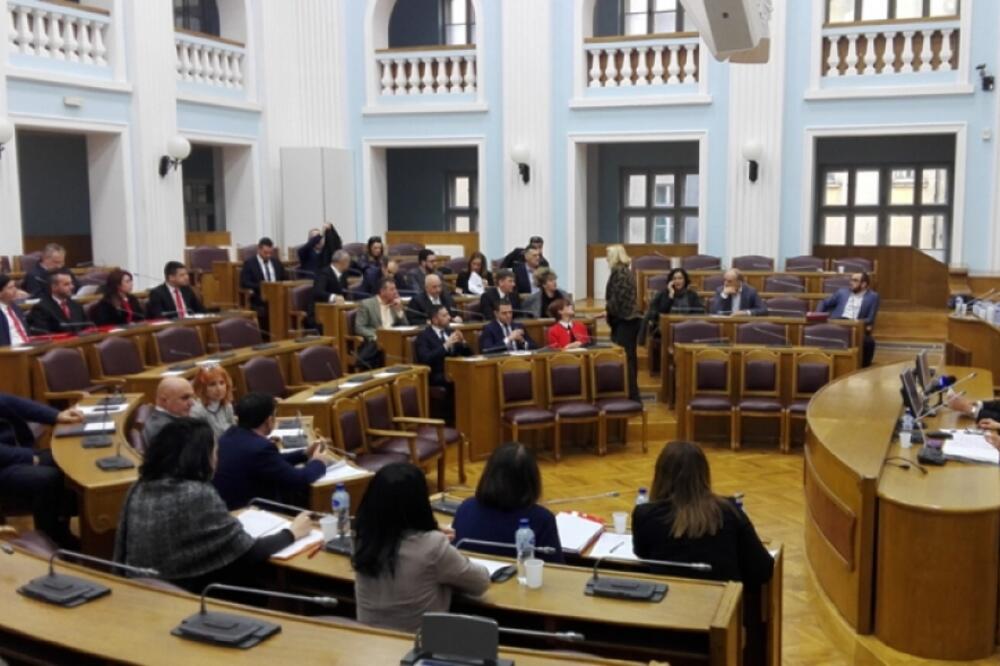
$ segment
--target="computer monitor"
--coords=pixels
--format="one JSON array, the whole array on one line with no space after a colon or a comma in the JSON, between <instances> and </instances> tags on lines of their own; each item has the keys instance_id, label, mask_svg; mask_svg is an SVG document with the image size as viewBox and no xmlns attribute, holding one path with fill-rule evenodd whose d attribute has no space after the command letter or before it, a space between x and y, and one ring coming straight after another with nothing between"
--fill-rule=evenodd
<instances>
[{"instance_id":1,"label":"computer monitor","mask_svg":"<svg viewBox=\"0 0 1000 666\"><path fill-rule=\"evenodd\" d=\"M930 389L933 378L927 355L927 349L920 351L916 357L915 370L919 388L926 394Z\"/></svg>"},{"instance_id":2,"label":"computer monitor","mask_svg":"<svg viewBox=\"0 0 1000 666\"><path fill-rule=\"evenodd\" d=\"M917 388L917 378L914 368L908 368L900 374L901 386L901 391L905 406L915 418L920 416L925 411L925 404L924 399L921 393Z\"/></svg>"}]
</instances>

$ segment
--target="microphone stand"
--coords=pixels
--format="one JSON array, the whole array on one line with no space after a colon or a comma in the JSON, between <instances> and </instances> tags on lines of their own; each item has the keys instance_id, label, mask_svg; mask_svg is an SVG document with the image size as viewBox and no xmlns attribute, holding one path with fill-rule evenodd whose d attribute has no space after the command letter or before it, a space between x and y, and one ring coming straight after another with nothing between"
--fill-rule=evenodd
<instances>
[{"instance_id":1,"label":"microphone stand","mask_svg":"<svg viewBox=\"0 0 1000 666\"><path fill-rule=\"evenodd\" d=\"M47 603L67 608L74 608L111 593L110 588L94 581L64 574L57 574L54 570L54 560L58 557L75 559L119 569L141 576L150 577L158 577L160 573L156 569L137 567L64 549L58 549L49 557L49 570L47 575L41 576L30 581L18 589L19 594Z\"/></svg>"}]
</instances>

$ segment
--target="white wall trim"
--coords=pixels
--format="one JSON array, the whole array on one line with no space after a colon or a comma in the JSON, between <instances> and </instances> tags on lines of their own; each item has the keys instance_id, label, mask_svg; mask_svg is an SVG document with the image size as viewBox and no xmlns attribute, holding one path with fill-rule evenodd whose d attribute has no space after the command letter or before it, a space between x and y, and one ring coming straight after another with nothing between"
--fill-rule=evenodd
<instances>
[{"instance_id":1,"label":"white wall trim","mask_svg":"<svg viewBox=\"0 0 1000 666\"><path fill-rule=\"evenodd\" d=\"M712 96L708 94L696 93L698 94L687 94L652 96L619 97L611 98L575 98L570 100L569 107L574 109L585 108L605 108L674 106L707 105L712 103Z\"/></svg>"},{"instance_id":2,"label":"white wall trim","mask_svg":"<svg viewBox=\"0 0 1000 666\"><path fill-rule=\"evenodd\" d=\"M130 83L119 81L70 76L53 72L9 66L7 70L7 79L12 79L47 83L66 86L125 93L131 93L133 89Z\"/></svg>"},{"instance_id":3,"label":"white wall trim","mask_svg":"<svg viewBox=\"0 0 1000 666\"><path fill-rule=\"evenodd\" d=\"M805 100L831 100L869 98L921 97L930 96L949 96L972 95L975 91L975 86L969 83L959 83L919 86L863 87L815 89L807 90L804 95Z\"/></svg>"},{"instance_id":4,"label":"white wall trim","mask_svg":"<svg viewBox=\"0 0 1000 666\"><path fill-rule=\"evenodd\" d=\"M114 133L119 134L127 132L130 123L124 123L112 121L82 120L50 116L42 116L31 114L11 113L10 117L17 129L27 128L69 132L80 134L89 133Z\"/></svg>"},{"instance_id":5,"label":"white wall trim","mask_svg":"<svg viewBox=\"0 0 1000 666\"><path fill-rule=\"evenodd\" d=\"M201 106L229 108L244 111L260 113L263 109L260 103L250 101L238 100L222 97L216 97L208 95L198 95L177 93L177 101Z\"/></svg>"},{"instance_id":6,"label":"white wall trim","mask_svg":"<svg viewBox=\"0 0 1000 666\"><path fill-rule=\"evenodd\" d=\"M895 124L848 126L824 126L806 127L803 144L804 156L802 167L803 176L808 179L808 186L802 188L802 202L800 220L809 221L804 226L800 254L811 255L815 225L814 213L816 196L815 187L815 139L830 137L911 135L930 134L955 134L954 194L950 244L951 255L950 260L951 265L961 265L963 258L967 147L968 128L966 123L924 123L920 124Z\"/></svg>"},{"instance_id":7,"label":"white wall trim","mask_svg":"<svg viewBox=\"0 0 1000 666\"><path fill-rule=\"evenodd\" d=\"M439 114L448 113L484 113L488 111L488 105L484 102L459 104L441 103L427 103L422 105L378 106L364 106L361 113L366 116L397 115L425 114L435 113Z\"/></svg>"}]
</instances>

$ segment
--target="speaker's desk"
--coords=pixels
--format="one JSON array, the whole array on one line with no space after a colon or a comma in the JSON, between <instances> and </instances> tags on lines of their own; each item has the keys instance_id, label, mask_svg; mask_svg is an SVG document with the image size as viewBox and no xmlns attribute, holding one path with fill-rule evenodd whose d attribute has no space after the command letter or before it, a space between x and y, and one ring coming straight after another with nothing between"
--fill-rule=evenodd
<instances>
[{"instance_id":1,"label":"speaker's desk","mask_svg":"<svg viewBox=\"0 0 1000 666\"><path fill-rule=\"evenodd\" d=\"M973 366L987 369L992 372L994 381L993 392L1000 392L1000 387L995 383L1000 381L1000 327L972 315L957 316L953 314L948 319L947 341L969 355L968 363Z\"/></svg>"},{"instance_id":2,"label":"speaker's desk","mask_svg":"<svg viewBox=\"0 0 1000 666\"><path fill-rule=\"evenodd\" d=\"M834 606L859 634L873 633L891 648L922 657L941 659L969 659L990 657L997 643L997 609L1000 566L1000 471L997 467L950 461L943 467L927 466L925 475L915 465L919 445L904 451L892 437L902 404L898 379L907 362L855 372L829 384L818 392L808 407L804 481L806 500L805 547L811 570ZM971 397L979 398L992 396L992 373L980 369L977 377L963 385ZM971 421L945 409L938 417L926 419L928 430L969 425ZM969 369L945 367L944 373L963 375Z\"/></svg>"}]
</instances>

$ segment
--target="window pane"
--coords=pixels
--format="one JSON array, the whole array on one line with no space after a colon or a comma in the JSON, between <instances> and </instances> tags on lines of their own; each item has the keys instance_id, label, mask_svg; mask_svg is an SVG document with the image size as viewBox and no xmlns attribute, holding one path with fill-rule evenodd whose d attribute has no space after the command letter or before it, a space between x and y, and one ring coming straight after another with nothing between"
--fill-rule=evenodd
<instances>
[{"instance_id":1,"label":"window pane","mask_svg":"<svg viewBox=\"0 0 1000 666\"><path fill-rule=\"evenodd\" d=\"M854 13L855 5L854 0L830 0L829 5L829 23L836 23L853 22L855 19Z\"/></svg>"},{"instance_id":2,"label":"window pane","mask_svg":"<svg viewBox=\"0 0 1000 666\"><path fill-rule=\"evenodd\" d=\"M677 14L674 10L667 12L658 12L654 14L654 33L671 33L681 31L677 25Z\"/></svg>"},{"instance_id":3,"label":"window pane","mask_svg":"<svg viewBox=\"0 0 1000 666\"><path fill-rule=\"evenodd\" d=\"M645 14L648 10L648 0L626 0L625 9L625 14L637 13L641 13Z\"/></svg>"},{"instance_id":4,"label":"window pane","mask_svg":"<svg viewBox=\"0 0 1000 666\"><path fill-rule=\"evenodd\" d=\"M682 205L688 207L699 207L699 174L694 174L685 174L683 182L683 198Z\"/></svg>"},{"instance_id":5,"label":"window pane","mask_svg":"<svg viewBox=\"0 0 1000 666\"><path fill-rule=\"evenodd\" d=\"M447 22L452 24L465 23L467 22L466 8L466 0L448 0L447 5Z\"/></svg>"},{"instance_id":6,"label":"window pane","mask_svg":"<svg viewBox=\"0 0 1000 666\"><path fill-rule=\"evenodd\" d=\"M454 178L453 183L453 194L452 207L466 208L470 206L470 178L466 176L459 176Z\"/></svg>"},{"instance_id":7,"label":"window pane","mask_svg":"<svg viewBox=\"0 0 1000 666\"><path fill-rule=\"evenodd\" d=\"M646 218L642 216L631 216L627 218L627 243L646 243Z\"/></svg>"},{"instance_id":8,"label":"window pane","mask_svg":"<svg viewBox=\"0 0 1000 666\"><path fill-rule=\"evenodd\" d=\"M641 14L626 14L625 19L625 35L639 35L648 33L647 16L644 12Z\"/></svg>"},{"instance_id":9,"label":"window pane","mask_svg":"<svg viewBox=\"0 0 1000 666\"><path fill-rule=\"evenodd\" d=\"M945 215L922 215L920 219L919 248L925 250L936 250L945 248L946 234Z\"/></svg>"},{"instance_id":10,"label":"window pane","mask_svg":"<svg viewBox=\"0 0 1000 666\"><path fill-rule=\"evenodd\" d=\"M828 206L837 205L847 205L848 175L848 171L833 171L827 173L825 178L823 204Z\"/></svg>"},{"instance_id":11,"label":"window pane","mask_svg":"<svg viewBox=\"0 0 1000 666\"><path fill-rule=\"evenodd\" d=\"M634 208L642 208L646 206L646 176L642 174L635 174L627 176L627 183L626 206Z\"/></svg>"},{"instance_id":12,"label":"window pane","mask_svg":"<svg viewBox=\"0 0 1000 666\"><path fill-rule=\"evenodd\" d=\"M672 11L676 10L677 6L677 0L655 0L654 6L654 10L658 12L663 11Z\"/></svg>"},{"instance_id":13,"label":"window pane","mask_svg":"<svg viewBox=\"0 0 1000 666\"><path fill-rule=\"evenodd\" d=\"M891 172L891 178L890 205L905 205L914 203L914 170L910 169L893 169Z\"/></svg>"},{"instance_id":14,"label":"window pane","mask_svg":"<svg viewBox=\"0 0 1000 666\"><path fill-rule=\"evenodd\" d=\"M468 216L456 216L455 219L454 230L457 232L467 232L471 230L471 218Z\"/></svg>"},{"instance_id":15,"label":"window pane","mask_svg":"<svg viewBox=\"0 0 1000 666\"><path fill-rule=\"evenodd\" d=\"M878 20L888 18L888 0L862 0L862 20Z\"/></svg>"},{"instance_id":16,"label":"window pane","mask_svg":"<svg viewBox=\"0 0 1000 666\"><path fill-rule=\"evenodd\" d=\"M948 201L948 169L922 169L922 198L921 200L923 204L946 204Z\"/></svg>"},{"instance_id":17,"label":"window pane","mask_svg":"<svg viewBox=\"0 0 1000 666\"><path fill-rule=\"evenodd\" d=\"M684 216L683 223L681 242L687 244L698 244L699 220L699 216Z\"/></svg>"},{"instance_id":18,"label":"window pane","mask_svg":"<svg viewBox=\"0 0 1000 666\"><path fill-rule=\"evenodd\" d=\"M653 218L652 243L671 243L673 236L673 216L657 216Z\"/></svg>"},{"instance_id":19,"label":"window pane","mask_svg":"<svg viewBox=\"0 0 1000 666\"><path fill-rule=\"evenodd\" d=\"M889 217L889 225L888 244L894 246L912 246L913 221L913 217L908 215L904 216L894 215Z\"/></svg>"},{"instance_id":20,"label":"window pane","mask_svg":"<svg viewBox=\"0 0 1000 666\"><path fill-rule=\"evenodd\" d=\"M879 171L875 170L859 170L855 172L855 182L854 205L877 205L879 202Z\"/></svg>"},{"instance_id":21,"label":"window pane","mask_svg":"<svg viewBox=\"0 0 1000 666\"><path fill-rule=\"evenodd\" d=\"M450 45L461 45L467 43L467 30L465 24L459 25L450 25L446 26L446 43Z\"/></svg>"},{"instance_id":22,"label":"window pane","mask_svg":"<svg viewBox=\"0 0 1000 666\"><path fill-rule=\"evenodd\" d=\"M896 0L896 7L895 18L918 18L923 16L923 0Z\"/></svg>"},{"instance_id":23,"label":"window pane","mask_svg":"<svg viewBox=\"0 0 1000 666\"><path fill-rule=\"evenodd\" d=\"M824 216L824 222L823 239L822 244L827 245L842 245L846 244L846 216Z\"/></svg>"},{"instance_id":24,"label":"window pane","mask_svg":"<svg viewBox=\"0 0 1000 666\"><path fill-rule=\"evenodd\" d=\"M854 222L854 232L853 245L877 245L878 241L878 220L877 216L856 216Z\"/></svg>"},{"instance_id":25,"label":"window pane","mask_svg":"<svg viewBox=\"0 0 1000 666\"><path fill-rule=\"evenodd\" d=\"M673 206L675 197L674 192L674 174L655 174L654 179L653 206L658 207Z\"/></svg>"},{"instance_id":26,"label":"window pane","mask_svg":"<svg viewBox=\"0 0 1000 666\"><path fill-rule=\"evenodd\" d=\"M929 16L953 16L958 14L958 0L931 0L930 3Z\"/></svg>"}]
</instances>

